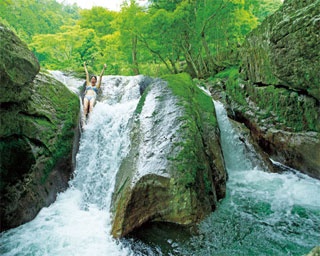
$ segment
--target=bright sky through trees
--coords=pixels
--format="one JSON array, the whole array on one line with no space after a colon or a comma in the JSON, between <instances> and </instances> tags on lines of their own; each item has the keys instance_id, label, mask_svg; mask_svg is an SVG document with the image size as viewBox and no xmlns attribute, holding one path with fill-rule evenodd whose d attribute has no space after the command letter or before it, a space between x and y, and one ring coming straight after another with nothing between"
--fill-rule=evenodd
<instances>
[{"instance_id":1,"label":"bright sky through trees","mask_svg":"<svg viewBox=\"0 0 320 256\"><path fill-rule=\"evenodd\" d=\"M91 7L94 6L99 6L108 8L110 10L119 11L121 7L121 4L126 1L124 0L57 0L57 2L62 3L71 4L75 3L82 8L89 9L93 8ZM147 3L147 0L139 0L136 2L142 5L143 5Z\"/></svg>"}]
</instances>

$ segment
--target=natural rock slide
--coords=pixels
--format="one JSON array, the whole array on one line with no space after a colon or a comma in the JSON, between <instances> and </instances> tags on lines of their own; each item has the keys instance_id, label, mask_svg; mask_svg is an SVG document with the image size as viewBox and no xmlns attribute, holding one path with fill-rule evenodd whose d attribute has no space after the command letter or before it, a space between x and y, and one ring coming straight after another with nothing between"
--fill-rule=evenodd
<instances>
[{"instance_id":1,"label":"natural rock slide","mask_svg":"<svg viewBox=\"0 0 320 256\"><path fill-rule=\"evenodd\" d=\"M142 78L139 93L139 102L130 121L130 150L121 163L115 181L111 202L112 226L110 231L114 237L123 237L147 222L169 222L187 225L199 222L215 209L218 201L225 197L227 176L220 144L220 133L211 98L193 85L189 76L182 74L161 79ZM226 97L230 117L241 123L233 124L243 132L241 138L257 159L257 165L262 163L269 170L275 170L268 158L320 179L319 74L318 70L319 62L319 1L287 0L278 12L268 18L248 36L241 53L243 62L235 89L243 97L241 101L233 95ZM57 193L66 189L75 165L75 155L79 141L78 122L80 105L78 97L50 75L40 70L37 60L20 39L4 26L0 25L1 44L0 49L0 92L1 113L0 117L1 191L1 230L13 228L33 219L41 209L55 201Z\"/></svg>"},{"instance_id":2,"label":"natural rock slide","mask_svg":"<svg viewBox=\"0 0 320 256\"><path fill-rule=\"evenodd\" d=\"M56 194L66 189L75 164L74 159L76 148L79 105L78 97L70 92L63 84L54 79L45 72L39 72L39 64L34 55L20 39L12 32L0 24L0 36L1 40L0 51L0 102L1 106L0 115L0 156L1 180L0 186L1 218L1 230L15 227L33 219L41 208L49 205L55 201Z\"/></svg>"}]
</instances>

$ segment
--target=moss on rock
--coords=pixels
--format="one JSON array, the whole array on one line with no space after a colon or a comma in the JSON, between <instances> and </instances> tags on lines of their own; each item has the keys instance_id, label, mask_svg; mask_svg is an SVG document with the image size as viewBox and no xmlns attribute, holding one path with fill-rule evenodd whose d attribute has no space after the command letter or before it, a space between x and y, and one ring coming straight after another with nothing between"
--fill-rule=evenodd
<instances>
[{"instance_id":1,"label":"moss on rock","mask_svg":"<svg viewBox=\"0 0 320 256\"><path fill-rule=\"evenodd\" d=\"M300 91L320 101L320 95L319 87L320 81L320 74L318 71L320 63L320 47L319 40L320 34L319 30L320 22L319 16L320 10L320 6L319 1L307 0L286 0L281 8L271 16L264 20L262 24L251 32L248 36L242 48L243 70L246 77L253 83L261 83L267 85L280 85L290 89Z\"/></svg>"},{"instance_id":2,"label":"moss on rock","mask_svg":"<svg viewBox=\"0 0 320 256\"><path fill-rule=\"evenodd\" d=\"M66 188L73 166L72 159L73 143L78 130L79 101L77 96L69 91L65 86L48 75L41 73L37 74L39 65L33 55L15 35L7 29L0 27L0 33L4 33L4 38L18 45L7 47L11 43L6 41L0 46L0 53L5 52L6 56L1 66L1 81L4 85L4 90L0 98L1 107L0 114L0 137L1 211L1 230L17 226L31 220L39 211L42 207L47 206L54 201L56 194ZM15 59L14 63L9 61Z\"/></svg>"},{"instance_id":3,"label":"moss on rock","mask_svg":"<svg viewBox=\"0 0 320 256\"><path fill-rule=\"evenodd\" d=\"M320 57L319 30L319 20L320 6L319 1L286 0L281 8L271 16L264 20L262 24L250 33L242 47L242 55L243 63L238 73L238 68L233 68L216 76L218 86L211 90L225 90L225 99L228 105L229 115L236 120L242 122L250 129L252 138L272 159L296 169L313 177L320 178L320 159L319 155L320 135L320 125L319 121L320 113L319 105L320 93L319 89L320 77L318 70Z\"/></svg>"},{"instance_id":4,"label":"moss on rock","mask_svg":"<svg viewBox=\"0 0 320 256\"><path fill-rule=\"evenodd\" d=\"M22 101L26 99L30 96L30 91L26 90L21 90L21 86L22 86L32 81L33 79L39 71L40 67L38 62L33 53L28 49L27 45L23 42L10 30L0 23L0 36L1 40L0 49L0 101L2 104L5 102L10 104L10 102L18 102Z\"/></svg>"},{"instance_id":5,"label":"moss on rock","mask_svg":"<svg viewBox=\"0 0 320 256\"><path fill-rule=\"evenodd\" d=\"M136 112L135 121L133 125L131 137L131 149L128 155L124 160L117 174L115 189L112 202L113 224L112 231L113 237L122 237L147 222L151 221L170 222L185 225L198 222L216 207L217 200L225 196L226 175L219 140L219 130L216 121L212 99L193 84L191 78L185 74L166 76L162 80L152 83L141 98L141 111Z\"/></svg>"}]
</instances>

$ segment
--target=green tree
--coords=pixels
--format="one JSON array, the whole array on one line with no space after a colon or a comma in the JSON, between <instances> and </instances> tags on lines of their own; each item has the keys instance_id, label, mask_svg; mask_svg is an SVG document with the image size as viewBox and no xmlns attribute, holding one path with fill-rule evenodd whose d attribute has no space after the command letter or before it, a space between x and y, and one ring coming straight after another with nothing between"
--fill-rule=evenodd
<instances>
[{"instance_id":1,"label":"green tree","mask_svg":"<svg viewBox=\"0 0 320 256\"><path fill-rule=\"evenodd\" d=\"M102 55L98 55L97 58L97 62L102 63L108 63L108 72L111 74L126 74L125 69L121 68L127 66L127 58L126 53L121 45L120 33L121 32L117 31L110 35L107 35L101 38L100 43L102 47L104 53L102 57Z\"/></svg>"},{"instance_id":2,"label":"green tree","mask_svg":"<svg viewBox=\"0 0 320 256\"><path fill-rule=\"evenodd\" d=\"M163 9L160 9L149 15L144 19L144 25L143 30L139 33L138 37L141 44L145 49L147 49L154 58L152 59L157 59L164 64L167 69L170 73L177 73L178 71L176 65L179 58L179 51L180 49L176 39L176 34L179 32L175 24L174 14L173 13Z\"/></svg>"},{"instance_id":3,"label":"green tree","mask_svg":"<svg viewBox=\"0 0 320 256\"><path fill-rule=\"evenodd\" d=\"M260 22L273 13L282 5L282 1L280 0L246 0L245 3L245 8L251 12L251 13L257 17L259 22Z\"/></svg>"},{"instance_id":4,"label":"green tree","mask_svg":"<svg viewBox=\"0 0 320 256\"><path fill-rule=\"evenodd\" d=\"M127 57L128 62L131 67L133 74L136 75L140 73L139 68L138 52L139 52L138 40L138 36L142 27L143 27L145 17L145 13L143 12L141 7L133 0L131 0L130 3L126 3L121 9L120 13L117 19L114 23L115 28L120 32L120 41L122 48L123 46L123 51Z\"/></svg>"},{"instance_id":5,"label":"green tree","mask_svg":"<svg viewBox=\"0 0 320 256\"><path fill-rule=\"evenodd\" d=\"M165 2L155 2L155 7L151 7L151 12L152 18L151 27L155 32L149 31L148 35L145 39L145 45L151 45L154 47L149 47L164 63L168 61L171 63L171 67L165 64L172 73L178 72L174 65L182 58L187 62L187 70L192 76L199 77L205 77L214 74L232 63L236 62L236 54L233 54L248 32L257 25L257 20L253 15L244 9L244 1L240 0L201 0L197 1L183 0L181 1L173 1L175 5L175 9L171 12L172 1L169 8L164 8ZM232 55L235 60L231 61L221 61L225 58L230 59ZM150 41L150 35L154 36ZM160 6L164 7L161 10Z\"/></svg>"},{"instance_id":6,"label":"green tree","mask_svg":"<svg viewBox=\"0 0 320 256\"><path fill-rule=\"evenodd\" d=\"M0 21L13 29L24 40L32 47L42 66L53 69L71 69L80 67L85 59L94 71L100 69L103 63L108 62L109 70L114 74L137 74L141 72L149 72L152 65L160 69L155 72L177 73L181 71L181 63L186 63L182 68L194 77L203 78L210 76L229 66L238 64L238 50L246 35L266 17L280 6L280 0L168 0L150 0L151 5L146 9L139 6L136 1L132 0L126 2L119 13L111 11L101 7L94 7L90 10L82 10L76 5L62 5L53 0L2 0L0 7Z\"/></svg>"},{"instance_id":7,"label":"green tree","mask_svg":"<svg viewBox=\"0 0 320 256\"><path fill-rule=\"evenodd\" d=\"M152 3L152 8L157 9L163 9L167 11L171 11L171 12L175 10L178 4L181 3L182 0L151 0L150 3Z\"/></svg>"},{"instance_id":8,"label":"green tree","mask_svg":"<svg viewBox=\"0 0 320 256\"><path fill-rule=\"evenodd\" d=\"M33 42L29 45L36 53L36 55L42 57L42 61L41 64L48 69L66 69L73 70L81 66L84 60L88 61L93 67L95 55L99 53L96 42L97 38L93 29L81 29L80 26L73 26L71 27L62 27L63 31L55 34L40 34L33 37Z\"/></svg>"},{"instance_id":9,"label":"green tree","mask_svg":"<svg viewBox=\"0 0 320 256\"><path fill-rule=\"evenodd\" d=\"M74 23L74 17L77 17L78 9L77 5L65 7L64 5L58 3L54 0L7 0L2 4L0 6L0 17L8 22L18 33L20 37L28 43L31 42L33 36L37 34L52 34L58 32L60 27L63 25L70 25Z\"/></svg>"},{"instance_id":10,"label":"green tree","mask_svg":"<svg viewBox=\"0 0 320 256\"><path fill-rule=\"evenodd\" d=\"M94 29L96 34L99 36L104 36L110 34L111 34L115 31L113 27L111 25L112 21L116 18L116 12L107 10L107 9L100 7L92 7L92 9L88 10L81 10L80 13L81 16L78 23L81 27L82 28L90 29Z\"/></svg>"}]
</instances>

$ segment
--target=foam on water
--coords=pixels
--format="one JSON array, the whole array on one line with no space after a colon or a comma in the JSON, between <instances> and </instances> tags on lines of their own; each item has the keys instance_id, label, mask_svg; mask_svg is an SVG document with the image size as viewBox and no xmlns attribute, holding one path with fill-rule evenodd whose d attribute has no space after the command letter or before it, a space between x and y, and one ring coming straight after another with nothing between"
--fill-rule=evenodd
<instances>
[{"instance_id":1,"label":"foam on water","mask_svg":"<svg viewBox=\"0 0 320 256\"><path fill-rule=\"evenodd\" d=\"M2 233L0 240L0 255L10 256L15 255L96 255L164 255L158 245L150 246L140 241L130 241L125 247L122 242L114 240L110 235L111 219L109 210L115 177L122 160L129 150L130 145L129 134L132 115L140 97L139 84L144 77L140 76L132 77L104 76L102 87L102 95L97 103L81 138L79 151L76 158L76 169L68 190L58 195L56 202L47 208L43 208L34 220L19 227ZM320 182L295 171L280 173L269 173L256 167L249 159L237 133L233 130L222 104L215 102L218 121L221 132L221 142L229 179L227 183L227 194L212 214L199 225L199 233L186 242L169 241L172 248L172 255L303 255L319 244L320 210ZM84 81L66 78L60 71L52 74L74 88L79 88ZM142 114L146 117L152 115L154 108L152 98L156 95L150 94L146 100L147 107ZM142 125L146 131L151 127L147 118ZM175 110L168 108L163 110L168 114ZM148 142L142 150L147 153Z\"/></svg>"},{"instance_id":2,"label":"foam on water","mask_svg":"<svg viewBox=\"0 0 320 256\"><path fill-rule=\"evenodd\" d=\"M81 137L79 151L76 158L76 168L73 179L70 183L70 187L66 192L59 194L55 203L48 207L42 209L34 220L19 227L2 233L0 249L2 255L101 255L127 255L131 252L110 236L111 224L109 208L116 174L122 159L129 150L130 142L129 138L130 124L130 119L137 104L140 96L139 89L139 83L143 77L111 77L105 76L103 80L102 89L103 93L101 101L97 103ZM64 82L67 78L59 72L53 75ZM82 81L71 80L73 88L82 85Z\"/></svg>"},{"instance_id":3,"label":"foam on water","mask_svg":"<svg viewBox=\"0 0 320 256\"><path fill-rule=\"evenodd\" d=\"M191 239L191 247L183 252L187 255L192 255L195 251L201 255L302 255L310 251L314 246L319 245L320 237L319 231L320 221L320 181L297 172L271 173L257 168L245 155L245 150L237 134L232 128L223 105L219 102L215 102L216 111L221 132L222 147L229 176L227 184L227 196L219 205L217 210L208 217L200 226L200 236L196 236Z\"/></svg>"}]
</instances>

